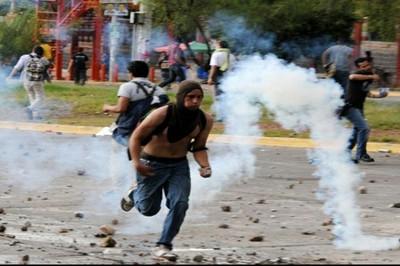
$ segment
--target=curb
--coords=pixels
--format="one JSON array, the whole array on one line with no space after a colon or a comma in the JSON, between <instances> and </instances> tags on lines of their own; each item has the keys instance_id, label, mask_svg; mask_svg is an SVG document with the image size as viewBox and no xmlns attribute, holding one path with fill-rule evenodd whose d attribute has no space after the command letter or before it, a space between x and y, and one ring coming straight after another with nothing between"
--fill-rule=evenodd
<instances>
[{"instance_id":1,"label":"curb","mask_svg":"<svg viewBox=\"0 0 400 266\"><path fill-rule=\"evenodd\" d=\"M296 148L311 148L316 147L311 139L292 138L274 137L263 137L241 136L237 136L218 134L210 134L209 138L210 142L225 143L252 144L260 146L270 146ZM5 121L0 121L0 129L4 129L28 131L63 133L83 135L95 135L101 131L103 127L80 126L64 125L54 124L36 123ZM368 150L372 152L397 153L400 153L400 144L369 142L368 145Z\"/></svg>"}]
</instances>

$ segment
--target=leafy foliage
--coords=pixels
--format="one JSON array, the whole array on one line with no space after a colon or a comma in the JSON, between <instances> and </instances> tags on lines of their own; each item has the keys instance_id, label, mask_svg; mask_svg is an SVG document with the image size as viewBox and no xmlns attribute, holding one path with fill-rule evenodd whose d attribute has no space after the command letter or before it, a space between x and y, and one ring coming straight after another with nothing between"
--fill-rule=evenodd
<instances>
[{"instance_id":1,"label":"leafy foliage","mask_svg":"<svg viewBox=\"0 0 400 266\"><path fill-rule=\"evenodd\" d=\"M33 9L31 9L19 13L14 19L6 20L0 23L0 60L4 62L11 62L16 60L19 56L23 54L31 51L32 47L32 39L34 31L35 23L35 13Z\"/></svg>"},{"instance_id":2,"label":"leafy foliage","mask_svg":"<svg viewBox=\"0 0 400 266\"><path fill-rule=\"evenodd\" d=\"M396 29L396 25L400 25L400 0L392 0L388 1L382 0L361 0L356 2L358 9L358 14L362 17L368 17L368 30L371 36L370 36L372 40L389 41L395 41L396 37L396 30L400 31L400 29Z\"/></svg>"}]
</instances>

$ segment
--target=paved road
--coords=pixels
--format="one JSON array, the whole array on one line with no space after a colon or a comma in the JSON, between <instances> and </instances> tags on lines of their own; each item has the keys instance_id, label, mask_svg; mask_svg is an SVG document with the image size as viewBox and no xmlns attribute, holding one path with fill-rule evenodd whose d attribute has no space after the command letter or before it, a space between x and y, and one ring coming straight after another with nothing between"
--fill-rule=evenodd
<instances>
[{"instance_id":1,"label":"paved road","mask_svg":"<svg viewBox=\"0 0 400 266\"><path fill-rule=\"evenodd\" d=\"M0 138L3 144L0 159L0 207L5 211L0 216L0 223L7 229L0 236L0 263L19 263L24 255L29 255L29 263L86 264L154 263L150 251L160 232L165 209L156 217L144 218L136 212L123 213L118 208L119 191L109 191L113 184L109 174L110 150L114 149L109 137L94 137L90 135L63 133L59 131L35 132L2 128ZM306 154L308 148L259 145L254 148L255 168L245 173L237 170L231 160L236 157L245 160L247 155L232 151L227 143L212 139L210 145L211 157L216 167L214 176L209 180L193 175L192 180L193 191L190 208L184 225L175 241L176 252L179 256L178 263L194 263L202 257L202 263L252 263L309 263L313 264L338 263L400 263L400 250L378 251L357 251L336 249L332 241L332 225L322 226L323 221L328 218L322 210L323 203L316 198L318 180L313 176L314 166L309 164ZM399 231L400 208L389 208L389 204L400 201L398 192L400 155L396 153L372 153L378 162L370 165L360 164L358 169L365 174L360 185L367 187L367 193L358 195L362 225L365 233L382 236L395 236ZM100 247L104 238L98 238L99 225L109 224L117 231L112 237L118 242L115 248ZM117 220L119 224L112 224L112 219ZM26 231L22 231L24 225L28 225ZM221 172L229 172L224 177Z\"/></svg>"}]
</instances>

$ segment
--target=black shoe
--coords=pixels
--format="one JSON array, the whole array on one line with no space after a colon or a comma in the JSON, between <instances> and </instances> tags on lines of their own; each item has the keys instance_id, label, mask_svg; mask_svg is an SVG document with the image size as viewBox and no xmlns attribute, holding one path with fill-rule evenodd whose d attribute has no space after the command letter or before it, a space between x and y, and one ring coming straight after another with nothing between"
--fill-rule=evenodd
<instances>
[{"instance_id":1,"label":"black shoe","mask_svg":"<svg viewBox=\"0 0 400 266\"><path fill-rule=\"evenodd\" d=\"M360 160L364 162L374 162L375 160L367 154L363 154L365 155L361 156Z\"/></svg>"},{"instance_id":2,"label":"black shoe","mask_svg":"<svg viewBox=\"0 0 400 266\"><path fill-rule=\"evenodd\" d=\"M356 159L352 159L352 160L354 164L358 164L359 162L360 161Z\"/></svg>"}]
</instances>

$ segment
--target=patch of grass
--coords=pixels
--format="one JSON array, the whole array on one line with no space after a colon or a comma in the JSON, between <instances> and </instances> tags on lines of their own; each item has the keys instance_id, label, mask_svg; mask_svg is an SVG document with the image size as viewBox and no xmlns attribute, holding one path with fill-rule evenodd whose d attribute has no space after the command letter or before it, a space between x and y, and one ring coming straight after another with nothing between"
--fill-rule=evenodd
<instances>
[{"instance_id":1,"label":"patch of grass","mask_svg":"<svg viewBox=\"0 0 400 266\"><path fill-rule=\"evenodd\" d=\"M49 100L53 100L67 104L71 107L69 112L55 114L49 118L49 123L53 123L88 126L107 126L116 120L118 114L105 115L102 111L102 107L104 103L115 104L117 101L117 96L118 84L108 85L91 85L79 86L72 84L52 83L45 85L46 95ZM372 129L370 141L374 141L396 143L400 143L400 104L384 104L379 101L375 101L367 100L365 107L365 113L369 124ZM274 137L285 137L308 138L310 132L303 132L297 133L293 131L284 129L277 123L273 121L273 117L266 108L262 108L262 116L259 124L263 131L263 136ZM22 87L20 87L4 97L13 97L22 105L27 105L28 101L26 93ZM211 106L213 102L213 98L209 91L206 91L202 109L211 113ZM218 134L224 132L223 124L219 123L215 123L212 133ZM175 101L175 93L170 91L168 93L171 101Z\"/></svg>"}]
</instances>

